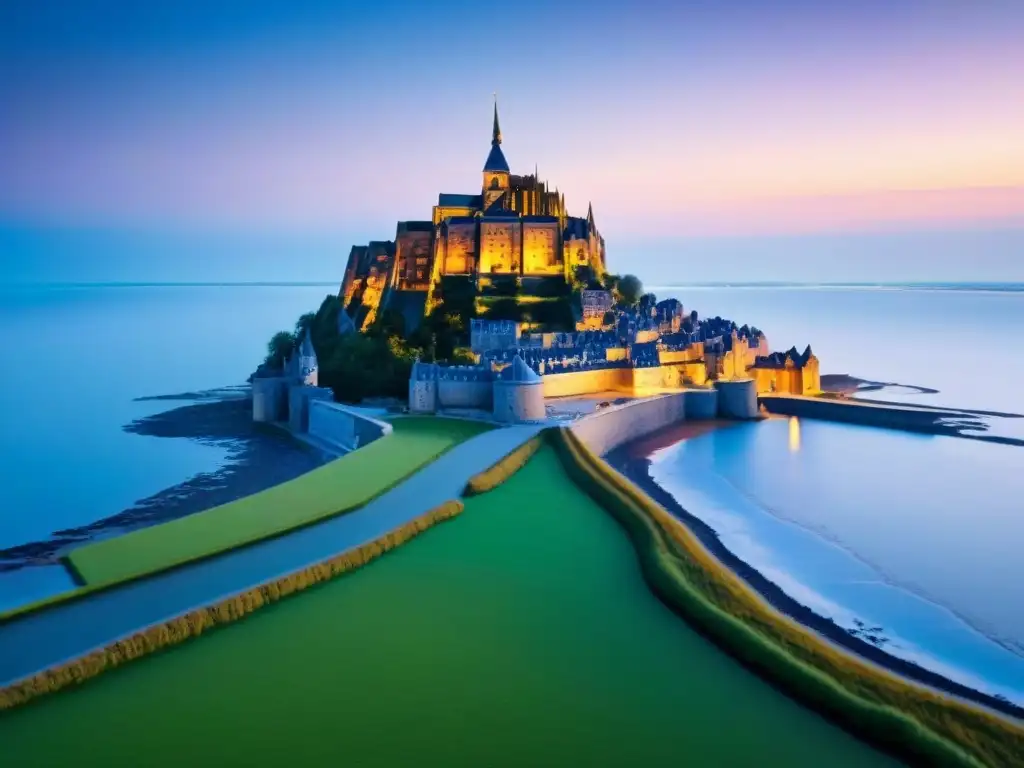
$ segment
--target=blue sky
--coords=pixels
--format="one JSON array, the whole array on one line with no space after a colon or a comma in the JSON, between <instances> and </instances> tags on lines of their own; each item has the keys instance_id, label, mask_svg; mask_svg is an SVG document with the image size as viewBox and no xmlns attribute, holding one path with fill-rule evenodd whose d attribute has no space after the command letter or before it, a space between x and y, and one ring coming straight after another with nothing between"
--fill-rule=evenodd
<instances>
[{"instance_id":1,"label":"blue sky","mask_svg":"<svg viewBox=\"0 0 1024 768\"><path fill-rule=\"evenodd\" d=\"M592 201L613 270L637 272L648 281L767 279L852 280L1024 280L1024 142L1019 141L1024 119L1024 4L1010 0L874 0L842 5L805 2L522 2L514 10L466 2L148 2L61 3L39 0L0 7L0 205L0 259L8 279L337 279L351 244L393 236L397 219L427 218L438 192L474 192L488 147L492 91L499 93L506 152L515 172L540 171L580 215Z\"/></svg>"}]
</instances>

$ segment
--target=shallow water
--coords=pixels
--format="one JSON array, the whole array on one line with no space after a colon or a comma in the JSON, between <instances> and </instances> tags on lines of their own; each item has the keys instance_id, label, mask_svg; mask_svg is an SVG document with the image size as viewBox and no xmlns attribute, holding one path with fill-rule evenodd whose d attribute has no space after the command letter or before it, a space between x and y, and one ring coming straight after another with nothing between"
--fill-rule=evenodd
<instances>
[{"instance_id":1,"label":"shallow water","mask_svg":"<svg viewBox=\"0 0 1024 768\"><path fill-rule=\"evenodd\" d=\"M935 394L889 391L872 395L881 399L897 399L940 406L1024 413L1024 357L1015 351L1024 335L1024 291L998 291L914 290L903 288L849 289L809 288L652 288L658 295L679 297L687 310L696 309L701 315L717 315L756 326L765 332L773 350L810 345L821 362L821 373L845 373L865 379L928 387L940 390Z\"/></svg>"},{"instance_id":2,"label":"shallow water","mask_svg":"<svg viewBox=\"0 0 1024 768\"><path fill-rule=\"evenodd\" d=\"M654 597L642 580L633 549L617 523L568 482L551 449L544 449L516 476L493 492L467 500L464 515L434 528L370 566L257 613L240 624L102 676L75 693L47 698L0 719L5 756L16 765L136 765L143 754L150 764L430 766L655 766L687 761L708 766L881 766L895 763L785 697L700 637ZM110 738L110 724L127 723L119 738Z\"/></svg>"},{"instance_id":3,"label":"shallow water","mask_svg":"<svg viewBox=\"0 0 1024 768\"><path fill-rule=\"evenodd\" d=\"M1019 499L1024 497L1024 449L948 437L937 437L826 422L775 419L765 422L731 426L657 451L652 457L651 477L689 512L714 528L727 548L803 604L898 655L977 689L1024 704L1024 561L1020 557L1020 542L1024 540L1024 518L1019 513Z\"/></svg>"},{"instance_id":4,"label":"shallow water","mask_svg":"<svg viewBox=\"0 0 1024 768\"><path fill-rule=\"evenodd\" d=\"M136 402L135 398L198 391L243 383L263 356L267 340L276 330L290 329L301 312L315 310L330 287L6 287L0 288L0 337L11 354L0 382L0 398L6 404L4 429L0 431L0 453L5 463L4 482L0 490L0 549L42 539L57 530L88 524L123 510L139 500L201 472L216 469L224 461L226 450L185 439L167 439L128 434L121 428L133 420L178 406L181 402L153 401Z\"/></svg>"}]
</instances>

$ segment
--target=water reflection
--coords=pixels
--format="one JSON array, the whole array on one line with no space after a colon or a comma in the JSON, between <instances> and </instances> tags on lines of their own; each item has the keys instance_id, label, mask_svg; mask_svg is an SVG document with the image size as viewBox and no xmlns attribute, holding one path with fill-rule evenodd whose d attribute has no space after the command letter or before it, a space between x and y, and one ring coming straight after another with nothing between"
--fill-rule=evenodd
<instances>
[{"instance_id":1,"label":"water reflection","mask_svg":"<svg viewBox=\"0 0 1024 768\"><path fill-rule=\"evenodd\" d=\"M1024 615L1018 611L1023 564L1017 543L1024 537L1024 518L1016 514L1015 499L1024 494L1024 475L1009 469L1021 462L1022 448L823 422L773 419L737 426L681 442L653 453L650 476L688 511L709 525L727 548L804 605L893 654L984 691L1024 704ZM978 508L979 488L985 505Z\"/></svg>"},{"instance_id":2,"label":"water reflection","mask_svg":"<svg viewBox=\"0 0 1024 768\"><path fill-rule=\"evenodd\" d=\"M794 453L799 451L801 442L800 424L798 417L792 416L789 419L789 450Z\"/></svg>"}]
</instances>

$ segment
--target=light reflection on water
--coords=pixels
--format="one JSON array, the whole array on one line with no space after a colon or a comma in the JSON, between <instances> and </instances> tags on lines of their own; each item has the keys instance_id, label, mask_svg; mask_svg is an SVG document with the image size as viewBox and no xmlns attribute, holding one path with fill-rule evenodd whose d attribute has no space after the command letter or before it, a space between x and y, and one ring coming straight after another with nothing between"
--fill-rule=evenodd
<instances>
[{"instance_id":1,"label":"light reflection on water","mask_svg":"<svg viewBox=\"0 0 1024 768\"><path fill-rule=\"evenodd\" d=\"M1019 610L1024 573L1018 545L1024 538L1024 516L1018 515L1015 500L1024 495L1024 477L1008 468L1024 459L1024 449L947 437L934 437L816 421L775 419L719 430L658 451L652 456L651 477L688 511L714 528L727 548L803 604L889 652L984 691L1024 704L1024 617Z\"/></svg>"},{"instance_id":2,"label":"light reflection on water","mask_svg":"<svg viewBox=\"0 0 1024 768\"><path fill-rule=\"evenodd\" d=\"M791 416L789 419L789 448L790 452L798 452L800 449L800 425L799 418L795 416Z\"/></svg>"}]
</instances>

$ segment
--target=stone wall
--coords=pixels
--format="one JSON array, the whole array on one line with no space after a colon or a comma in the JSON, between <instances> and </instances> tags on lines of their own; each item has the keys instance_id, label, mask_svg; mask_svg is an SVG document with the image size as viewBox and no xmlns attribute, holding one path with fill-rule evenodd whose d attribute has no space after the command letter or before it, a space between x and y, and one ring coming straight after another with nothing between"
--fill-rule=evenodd
<instances>
[{"instance_id":1,"label":"stone wall","mask_svg":"<svg viewBox=\"0 0 1024 768\"><path fill-rule=\"evenodd\" d=\"M523 224L523 273L530 275L537 275L560 274L563 270L563 266L558 256L558 223L528 222Z\"/></svg>"},{"instance_id":2,"label":"stone wall","mask_svg":"<svg viewBox=\"0 0 1024 768\"><path fill-rule=\"evenodd\" d=\"M445 244L445 254L444 273L448 275L469 274L475 271L476 267L477 237L476 221L471 222L449 223L447 229L448 233Z\"/></svg>"},{"instance_id":3,"label":"stone wall","mask_svg":"<svg viewBox=\"0 0 1024 768\"><path fill-rule=\"evenodd\" d=\"M434 413L437 407L437 379L424 380L410 379L409 386L409 411L417 413Z\"/></svg>"},{"instance_id":4,"label":"stone wall","mask_svg":"<svg viewBox=\"0 0 1024 768\"><path fill-rule=\"evenodd\" d=\"M492 406L492 394L493 384L492 380L472 381L461 381L440 379L437 383L437 407L442 408L466 408L490 410Z\"/></svg>"},{"instance_id":5,"label":"stone wall","mask_svg":"<svg viewBox=\"0 0 1024 768\"><path fill-rule=\"evenodd\" d=\"M718 392L718 414L724 418L737 419L743 420L756 418L758 414L758 405L755 380L750 379L742 380L720 381L715 383L715 387Z\"/></svg>"},{"instance_id":6,"label":"stone wall","mask_svg":"<svg viewBox=\"0 0 1024 768\"><path fill-rule=\"evenodd\" d=\"M293 432L304 433L309 430L309 411L311 402L321 400L333 400L333 394L330 389L299 385L292 385L288 391L288 426Z\"/></svg>"},{"instance_id":7,"label":"stone wall","mask_svg":"<svg viewBox=\"0 0 1024 768\"><path fill-rule=\"evenodd\" d=\"M354 450L367 444L392 431L392 425L349 409L342 405L324 400L316 400L309 403L308 423L311 436L349 451Z\"/></svg>"},{"instance_id":8,"label":"stone wall","mask_svg":"<svg viewBox=\"0 0 1024 768\"><path fill-rule=\"evenodd\" d=\"M607 368L601 369L546 375L542 377L544 397L561 397L610 391L615 391L625 388L631 388L632 369L626 368Z\"/></svg>"},{"instance_id":9,"label":"stone wall","mask_svg":"<svg viewBox=\"0 0 1024 768\"><path fill-rule=\"evenodd\" d=\"M252 382L253 421L273 423L284 421L288 418L288 395L289 379L285 377L262 378L256 377Z\"/></svg>"},{"instance_id":10,"label":"stone wall","mask_svg":"<svg viewBox=\"0 0 1024 768\"><path fill-rule=\"evenodd\" d=\"M714 389L694 389L686 391L686 420L705 420L717 418L718 413L718 391Z\"/></svg>"},{"instance_id":11,"label":"stone wall","mask_svg":"<svg viewBox=\"0 0 1024 768\"><path fill-rule=\"evenodd\" d=\"M526 421L539 421L546 418L546 413L542 381L512 381L496 380L493 386L494 405L493 410L494 418L499 421L512 423Z\"/></svg>"},{"instance_id":12,"label":"stone wall","mask_svg":"<svg viewBox=\"0 0 1024 768\"><path fill-rule=\"evenodd\" d=\"M631 402L603 409L580 419L570 427L576 436L598 455L603 455L623 444L651 433L666 426L685 420L688 392L681 392Z\"/></svg>"},{"instance_id":13,"label":"stone wall","mask_svg":"<svg viewBox=\"0 0 1024 768\"><path fill-rule=\"evenodd\" d=\"M888 406L796 396L774 395L760 395L759 400L770 413L774 414L857 424L868 426L943 434L951 429L943 426L942 419L952 417L964 418L962 413L909 407Z\"/></svg>"}]
</instances>

